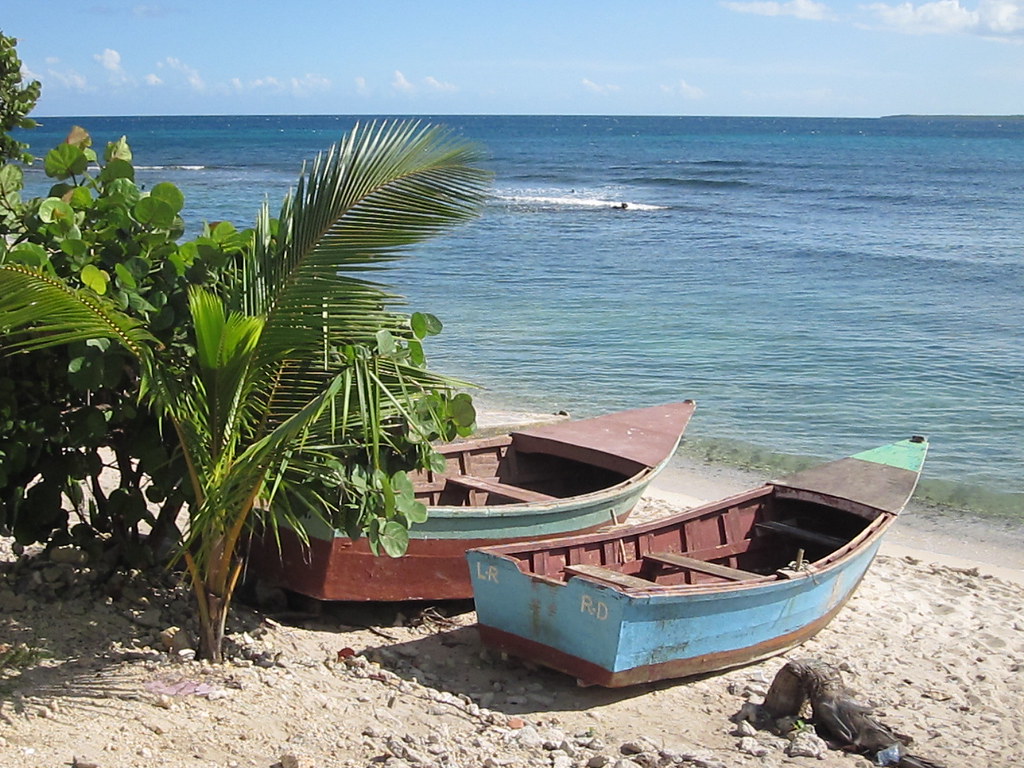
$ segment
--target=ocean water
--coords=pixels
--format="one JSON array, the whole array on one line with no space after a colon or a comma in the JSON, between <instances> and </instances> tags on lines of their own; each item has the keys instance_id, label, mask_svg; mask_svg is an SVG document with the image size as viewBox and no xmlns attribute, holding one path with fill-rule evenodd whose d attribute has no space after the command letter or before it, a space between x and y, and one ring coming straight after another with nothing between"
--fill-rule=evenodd
<instances>
[{"instance_id":1,"label":"ocean water","mask_svg":"<svg viewBox=\"0 0 1024 768\"><path fill-rule=\"evenodd\" d=\"M587 415L687 398L699 401L684 450L712 460L785 468L803 457L835 458L917 433L932 441L923 494L956 507L1024 516L1024 119L942 118L826 119L775 118L446 116L434 119L482 146L496 180L481 218L419 249L384 278L414 309L439 315L446 329L429 347L431 365L486 387L477 397L491 406ZM306 160L335 141L357 120L348 116L51 118L24 136L41 155L77 123L86 127L100 144L127 134L143 184L174 181L186 194L185 218L194 232L204 218L250 226L264 198L276 208ZM37 170L29 175L29 188L38 194L48 185Z\"/></svg>"}]
</instances>

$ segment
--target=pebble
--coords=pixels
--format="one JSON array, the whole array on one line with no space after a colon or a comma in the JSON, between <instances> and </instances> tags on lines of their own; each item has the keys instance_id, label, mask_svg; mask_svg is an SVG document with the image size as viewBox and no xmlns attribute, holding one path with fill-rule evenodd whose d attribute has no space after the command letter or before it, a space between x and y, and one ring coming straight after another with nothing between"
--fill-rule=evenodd
<instances>
[{"instance_id":1,"label":"pebble","mask_svg":"<svg viewBox=\"0 0 1024 768\"><path fill-rule=\"evenodd\" d=\"M790 743L785 753L791 757L806 757L821 758L828 752L828 746L826 742L810 730L798 732Z\"/></svg>"},{"instance_id":2,"label":"pebble","mask_svg":"<svg viewBox=\"0 0 1024 768\"><path fill-rule=\"evenodd\" d=\"M649 747L640 741L629 741L624 743L620 747L620 752L625 755L634 755L643 753L649 750Z\"/></svg>"},{"instance_id":3,"label":"pebble","mask_svg":"<svg viewBox=\"0 0 1024 768\"><path fill-rule=\"evenodd\" d=\"M768 749L755 738L752 736L745 736L739 740L738 750L755 757L762 757L768 753Z\"/></svg>"},{"instance_id":4,"label":"pebble","mask_svg":"<svg viewBox=\"0 0 1024 768\"><path fill-rule=\"evenodd\" d=\"M165 625L162 616L162 611L158 608L153 607L143 610L135 610L131 611L130 618L137 624L146 628L157 629Z\"/></svg>"},{"instance_id":5,"label":"pebble","mask_svg":"<svg viewBox=\"0 0 1024 768\"><path fill-rule=\"evenodd\" d=\"M742 720L732 733L734 735L742 737L752 737L756 735L757 729L747 720Z\"/></svg>"},{"instance_id":6,"label":"pebble","mask_svg":"<svg viewBox=\"0 0 1024 768\"><path fill-rule=\"evenodd\" d=\"M85 564L88 560L88 554L82 550L70 545L54 547L49 554L49 559L54 563L62 564L80 565Z\"/></svg>"}]
</instances>

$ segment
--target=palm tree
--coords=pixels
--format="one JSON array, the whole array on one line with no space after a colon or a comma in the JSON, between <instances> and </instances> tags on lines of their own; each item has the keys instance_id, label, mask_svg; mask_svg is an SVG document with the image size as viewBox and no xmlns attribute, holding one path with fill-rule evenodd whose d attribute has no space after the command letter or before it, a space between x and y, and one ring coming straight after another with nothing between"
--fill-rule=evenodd
<instances>
[{"instance_id":1,"label":"palm tree","mask_svg":"<svg viewBox=\"0 0 1024 768\"><path fill-rule=\"evenodd\" d=\"M238 545L252 524L301 526L303 515L322 514L392 555L403 552L408 525L425 517L425 509L412 499L411 486L395 457L413 457L407 466L431 461L430 436L452 430L454 381L425 369L419 340L435 326L431 316L408 317L393 310L399 298L362 276L403 255L405 248L477 213L489 176L477 167L476 150L434 127L400 122L358 126L310 167L273 221L265 204L256 223L253 246L243 254L222 291L194 287L188 292L196 352L187 359L174 359L139 322L87 288L74 289L40 269L12 263L0 264L0 351L10 353L100 337L115 339L140 360L140 399L173 426L183 452L194 496L180 548L197 599L203 657L222 660L225 623L242 568ZM463 403L454 420L473 421Z\"/></svg>"}]
</instances>

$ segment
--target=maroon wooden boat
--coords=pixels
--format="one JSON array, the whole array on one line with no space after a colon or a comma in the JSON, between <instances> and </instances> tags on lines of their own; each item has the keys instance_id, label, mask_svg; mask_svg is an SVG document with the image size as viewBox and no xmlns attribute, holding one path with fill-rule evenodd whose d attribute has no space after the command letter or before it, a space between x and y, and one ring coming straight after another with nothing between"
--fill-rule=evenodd
<instances>
[{"instance_id":1,"label":"maroon wooden boat","mask_svg":"<svg viewBox=\"0 0 1024 768\"><path fill-rule=\"evenodd\" d=\"M438 448L448 461L444 473L424 472L413 476L417 497L428 506L429 520L412 528L407 554L400 558L373 555L365 539L351 540L346 534L313 520L307 522L308 546L290 529L280 529L280 549L271 535L251 542L250 573L263 580L319 600L382 601L469 599L473 593L465 555L467 549L516 541L590 531L624 520L653 479L673 456L696 405L688 401L529 428L497 437L471 439Z\"/></svg>"}]
</instances>

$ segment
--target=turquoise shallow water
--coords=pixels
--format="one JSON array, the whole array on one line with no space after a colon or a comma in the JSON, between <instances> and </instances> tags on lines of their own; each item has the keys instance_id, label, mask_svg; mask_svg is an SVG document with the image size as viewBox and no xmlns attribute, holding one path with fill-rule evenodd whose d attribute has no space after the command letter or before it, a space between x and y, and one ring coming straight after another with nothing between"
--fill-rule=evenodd
<instances>
[{"instance_id":1,"label":"turquoise shallow water","mask_svg":"<svg viewBox=\"0 0 1024 768\"><path fill-rule=\"evenodd\" d=\"M956 506L1024 515L1024 133L1024 119L905 119L857 120L725 118L463 117L438 118L486 148L495 191L481 218L446 238L430 243L386 278L414 309L435 312L447 327L432 347L432 364L483 385L483 401L504 407L589 414L689 397L699 401L685 449L716 460L783 467L803 456L837 457L914 434L927 434L932 444L924 491ZM127 133L143 182L174 181L186 192L188 221L228 219L247 225L265 195L276 204L296 176L302 161L338 138L354 117L52 118L27 138L42 153L77 121L103 142Z\"/></svg>"}]
</instances>

